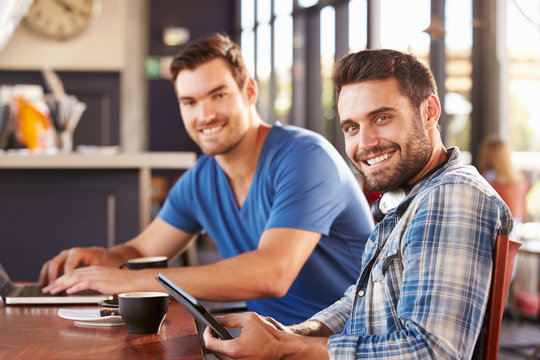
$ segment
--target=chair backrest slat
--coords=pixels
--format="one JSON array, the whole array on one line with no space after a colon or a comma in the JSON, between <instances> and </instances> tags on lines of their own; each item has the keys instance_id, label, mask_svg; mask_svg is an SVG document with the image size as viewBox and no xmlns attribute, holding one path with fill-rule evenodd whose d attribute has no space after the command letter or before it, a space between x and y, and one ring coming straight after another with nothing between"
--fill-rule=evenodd
<instances>
[{"instance_id":1,"label":"chair backrest slat","mask_svg":"<svg viewBox=\"0 0 540 360\"><path fill-rule=\"evenodd\" d=\"M492 278L489 301L487 311L488 320L484 355L484 359L494 360L497 359L500 331L503 313L512 275L515 257L521 243L511 239L506 235L498 235L496 241L494 255L493 271Z\"/></svg>"}]
</instances>

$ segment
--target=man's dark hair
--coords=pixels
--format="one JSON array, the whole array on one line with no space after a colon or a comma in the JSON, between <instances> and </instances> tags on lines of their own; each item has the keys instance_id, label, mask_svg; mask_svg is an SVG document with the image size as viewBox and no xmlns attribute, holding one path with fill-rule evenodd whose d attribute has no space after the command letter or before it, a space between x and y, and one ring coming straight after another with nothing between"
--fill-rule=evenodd
<instances>
[{"instance_id":1,"label":"man's dark hair","mask_svg":"<svg viewBox=\"0 0 540 360\"><path fill-rule=\"evenodd\" d=\"M372 80L383 80L395 78L398 82L404 95L406 95L415 109L419 109L421 104L428 96L433 94L437 95L437 87L431 70L415 56L410 54L406 54L398 51L386 49L378 50L365 50L347 55L339 60L335 65L332 77L337 89L338 97L343 86L363 81Z\"/></svg>"},{"instance_id":2,"label":"man's dark hair","mask_svg":"<svg viewBox=\"0 0 540 360\"><path fill-rule=\"evenodd\" d=\"M186 69L193 70L203 64L216 58L223 58L227 63L236 82L241 89L249 75L249 72L245 64L242 56L240 47L227 36L222 34L215 34L211 36L195 40L183 47L174 58L170 67L172 81L175 82L179 72Z\"/></svg>"}]
</instances>

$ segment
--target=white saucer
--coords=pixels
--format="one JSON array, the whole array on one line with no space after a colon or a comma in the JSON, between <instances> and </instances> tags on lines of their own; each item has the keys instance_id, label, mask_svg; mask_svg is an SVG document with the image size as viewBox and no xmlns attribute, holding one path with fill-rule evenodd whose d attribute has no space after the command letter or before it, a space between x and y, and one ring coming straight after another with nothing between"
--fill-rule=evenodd
<instances>
[{"instance_id":1,"label":"white saucer","mask_svg":"<svg viewBox=\"0 0 540 360\"><path fill-rule=\"evenodd\" d=\"M109 316L100 316L100 309L64 309L62 308L58 310L58 316L65 319L73 320L76 325L87 326L99 326L106 327L126 325L121 316L117 315Z\"/></svg>"}]
</instances>

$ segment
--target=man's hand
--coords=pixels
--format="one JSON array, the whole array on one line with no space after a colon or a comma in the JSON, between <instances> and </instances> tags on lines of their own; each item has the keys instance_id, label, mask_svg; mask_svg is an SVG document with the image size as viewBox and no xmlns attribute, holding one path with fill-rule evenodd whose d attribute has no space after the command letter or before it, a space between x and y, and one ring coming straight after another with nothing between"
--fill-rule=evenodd
<instances>
[{"instance_id":1,"label":"man's hand","mask_svg":"<svg viewBox=\"0 0 540 360\"><path fill-rule=\"evenodd\" d=\"M284 358L311 359L328 359L327 344L327 337L307 337L294 334L288 328L271 318L265 318L253 313L244 313L242 314L233 314L218 318L222 325L229 328L242 328L242 333L237 339L223 341L217 338L210 328L206 328L203 334L206 348L212 351L221 359L280 359Z\"/></svg>"},{"instance_id":2,"label":"man's hand","mask_svg":"<svg viewBox=\"0 0 540 360\"><path fill-rule=\"evenodd\" d=\"M106 255L106 251L104 248L96 247L91 247L87 248L73 248L68 250L64 250L52 259L43 264L40 274L39 281L40 286L43 287L54 281L59 275L68 274L78 267L96 265L104 265Z\"/></svg>"},{"instance_id":3,"label":"man's hand","mask_svg":"<svg viewBox=\"0 0 540 360\"><path fill-rule=\"evenodd\" d=\"M280 358L279 348L276 344L278 330L275 325L269 322L255 313L243 313L241 314L233 314L217 318L223 326L230 328L235 328L239 327L243 328L240 336L236 339L224 341L218 339L209 327L206 328L204 333L205 347L212 351L221 359L232 359L255 358L262 355L265 358Z\"/></svg>"},{"instance_id":4,"label":"man's hand","mask_svg":"<svg viewBox=\"0 0 540 360\"><path fill-rule=\"evenodd\" d=\"M118 268L105 267L101 266L90 266L73 270L53 281L41 291L55 294L64 291L70 294L89 289L95 290L105 294L115 294L130 291L135 291L145 289L145 282L147 278L151 278L155 269L151 269L149 273L147 270L122 270Z\"/></svg>"},{"instance_id":5,"label":"man's hand","mask_svg":"<svg viewBox=\"0 0 540 360\"><path fill-rule=\"evenodd\" d=\"M262 318L264 319L264 320L275 327L278 330L293 334L294 333L289 327L282 324L273 318L268 316Z\"/></svg>"}]
</instances>

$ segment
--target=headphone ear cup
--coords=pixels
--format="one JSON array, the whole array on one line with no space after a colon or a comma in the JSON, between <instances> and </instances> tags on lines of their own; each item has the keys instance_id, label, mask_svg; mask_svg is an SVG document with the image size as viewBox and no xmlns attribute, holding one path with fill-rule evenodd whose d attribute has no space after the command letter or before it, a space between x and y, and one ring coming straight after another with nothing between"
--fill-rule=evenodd
<instances>
[{"instance_id":1,"label":"headphone ear cup","mask_svg":"<svg viewBox=\"0 0 540 360\"><path fill-rule=\"evenodd\" d=\"M405 192L402 188L398 188L391 191L384 193L378 200L378 207L380 212L385 215L391 210L397 207L406 196Z\"/></svg>"},{"instance_id":2,"label":"headphone ear cup","mask_svg":"<svg viewBox=\"0 0 540 360\"><path fill-rule=\"evenodd\" d=\"M380 204L381 198L383 196L381 196L372 204L371 209L371 213L375 221L376 222L380 222L385 216L385 214L381 212L379 204Z\"/></svg>"}]
</instances>

